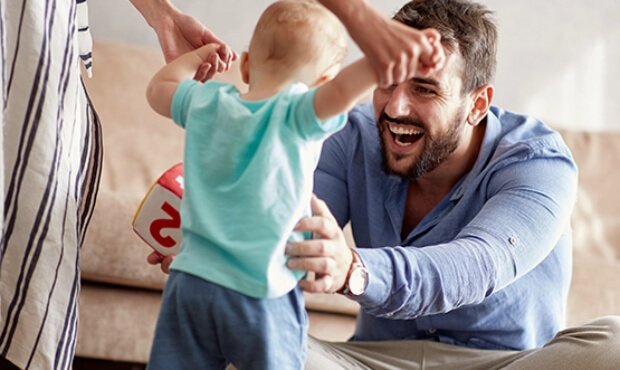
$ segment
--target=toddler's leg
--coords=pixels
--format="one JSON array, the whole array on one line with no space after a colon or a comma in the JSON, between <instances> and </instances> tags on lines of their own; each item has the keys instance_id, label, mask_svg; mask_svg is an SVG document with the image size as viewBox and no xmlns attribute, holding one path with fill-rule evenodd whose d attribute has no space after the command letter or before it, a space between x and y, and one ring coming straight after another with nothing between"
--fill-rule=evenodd
<instances>
[{"instance_id":1,"label":"toddler's leg","mask_svg":"<svg viewBox=\"0 0 620 370\"><path fill-rule=\"evenodd\" d=\"M204 369L208 370L225 369L228 363L222 354L219 345L216 325L218 320L213 320L212 310L213 306L222 305L226 306L228 302L219 300L217 292L223 288L191 275L176 271L171 271L170 277L164 290L162 306L156 329L155 337L148 365L148 370L186 370Z\"/></svg>"},{"instance_id":2,"label":"toddler's leg","mask_svg":"<svg viewBox=\"0 0 620 370\"><path fill-rule=\"evenodd\" d=\"M227 325L222 325L218 334L221 339L221 345L225 356L240 370L291 369L304 369L307 353L307 337L308 319L302 292L297 288L285 296L274 299L255 299L229 290L217 313Z\"/></svg>"}]
</instances>

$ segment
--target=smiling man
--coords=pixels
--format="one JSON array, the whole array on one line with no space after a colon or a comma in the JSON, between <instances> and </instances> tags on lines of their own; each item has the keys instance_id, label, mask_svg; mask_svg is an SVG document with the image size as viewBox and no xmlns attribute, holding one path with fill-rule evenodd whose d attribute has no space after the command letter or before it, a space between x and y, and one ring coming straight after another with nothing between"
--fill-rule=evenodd
<instances>
[{"instance_id":1,"label":"smiling man","mask_svg":"<svg viewBox=\"0 0 620 370\"><path fill-rule=\"evenodd\" d=\"M534 117L512 113L492 105L494 95L493 76L495 71L497 32L490 13L483 5L463 0L429 0L408 2L394 18L416 29L436 28L447 56L444 69L375 91L372 104L363 105L350 112L348 126L326 142L315 178L315 193L326 202L314 201L315 217L301 220L298 230L315 232L323 238L291 244L288 249L290 268L317 272L318 279L299 283L308 292L340 292L361 304L354 338L348 343L327 343L310 338L308 369L581 369L585 368L612 369L620 362L620 320L616 317L601 318L563 331L572 264L570 217L576 197L578 171L571 154L559 134ZM350 221L358 249L350 250L346 245L340 228Z\"/></svg>"}]
</instances>

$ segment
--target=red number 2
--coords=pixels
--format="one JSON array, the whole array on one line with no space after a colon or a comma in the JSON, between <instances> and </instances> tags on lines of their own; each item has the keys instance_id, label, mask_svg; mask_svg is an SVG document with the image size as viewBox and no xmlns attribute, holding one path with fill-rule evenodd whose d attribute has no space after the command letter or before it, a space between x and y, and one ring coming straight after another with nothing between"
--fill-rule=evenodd
<instances>
[{"instance_id":1,"label":"red number 2","mask_svg":"<svg viewBox=\"0 0 620 370\"><path fill-rule=\"evenodd\" d=\"M150 230L151 234L156 241L161 245L165 247L173 247L177 243L172 237L168 236L162 236L161 231L167 228L179 228L181 225L181 220L180 213L166 201L162 206L162 210L172 218L161 219L157 219L152 222L150 226Z\"/></svg>"}]
</instances>

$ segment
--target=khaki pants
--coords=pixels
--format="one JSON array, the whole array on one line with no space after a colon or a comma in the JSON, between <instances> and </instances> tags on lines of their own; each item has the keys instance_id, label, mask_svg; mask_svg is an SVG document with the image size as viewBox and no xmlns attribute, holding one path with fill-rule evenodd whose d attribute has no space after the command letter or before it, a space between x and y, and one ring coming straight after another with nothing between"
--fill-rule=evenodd
<instances>
[{"instance_id":1,"label":"khaki pants","mask_svg":"<svg viewBox=\"0 0 620 370\"><path fill-rule=\"evenodd\" d=\"M541 348L523 351L503 351L474 349L436 342L416 340L397 341L330 343L309 337L308 359L306 365L307 370L357 369L414 370L487 370L496 369L551 370L556 369L563 370L582 369L593 370L620 369L620 316L607 316L561 331L551 341Z\"/></svg>"}]
</instances>

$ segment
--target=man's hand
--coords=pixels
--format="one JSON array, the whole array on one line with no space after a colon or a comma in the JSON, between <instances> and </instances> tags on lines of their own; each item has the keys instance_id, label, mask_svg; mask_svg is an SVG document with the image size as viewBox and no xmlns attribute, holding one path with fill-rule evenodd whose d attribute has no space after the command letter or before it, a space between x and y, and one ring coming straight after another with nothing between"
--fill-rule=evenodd
<instances>
[{"instance_id":1,"label":"man's hand","mask_svg":"<svg viewBox=\"0 0 620 370\"><path fill-rule=\"evenodd\" d=\"M155 265L160 264L161 268L164 273L168 274L170 273L170 269L169 268L174 258L174 255L171 255L165 256L155 251L151 253L151 254L147 256L147 262L152 265Z\"/></svg>"},{"instance_id":2,"label":"man's hand","mask_svg":"<svg viewBox=\"0 0 620 370\"><path fill-rule=\"evenodd\" d=\"M300 281L299 286L305 291L312 293L334 293L343 287L352 262L352 253L346 242L344 234L326 204L313 195L312 202L313 217L301 219L294 230L304 232L312 232L322 238L308 240L301 242L290 242L287 247L286 253L291 256L288 261L288 267L297 270L302 270L317 273L314 281L304 280Z\"/></svg>"}]
</instances>

